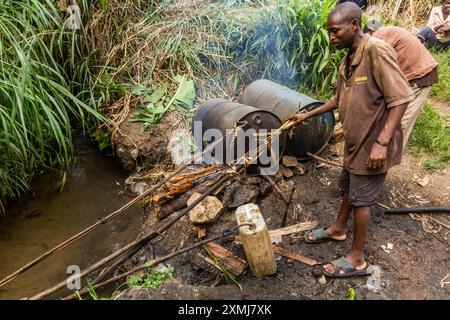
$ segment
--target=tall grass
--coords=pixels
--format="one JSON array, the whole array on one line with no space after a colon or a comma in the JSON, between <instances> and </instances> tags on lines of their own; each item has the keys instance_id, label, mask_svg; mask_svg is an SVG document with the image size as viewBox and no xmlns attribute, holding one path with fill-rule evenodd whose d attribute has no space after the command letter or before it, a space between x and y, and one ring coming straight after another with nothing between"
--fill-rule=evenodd
<instances>
[{"instance_id":1,"label":"tall grass","mask_svg":"<svg viewBox=\"0 0 450 320\"><path fill-rule=\"evenodd\" d=\"M291 1L277 1L275 9L268 7L262 13L261 18L254 22L254 27L247 30L241 38L237 50L237 63L241 65L255 65L257 72L257 77L263 77L271 79L303 91L308 91L318 95L330 95L332 84L336 79L340 62L344 53L333 51L326 29L326 23L328 15L335 7L337 1L331 0L293 0Z\"/></svg>"},{"instance_id":2,"label":"tall grass","mask_svg":"<svg viewBox=\"0 0 450 320\"><path fill-rule=\"evenodd\" d=\"M57 167L68 167L72 157L72 118L81 121L84 125L89 117L102 118L91 103L85 103L75 96L74 89L80 93L85 89L72 87L71 79L76 73L85 74L78 66L77 31L65 31L61 13L54 1L46 0L24 0L16 1L0 0L0 73L0 199L16 198L28 188L29 181L35 171L42 166Z\"/></svg>"}]
</instances>

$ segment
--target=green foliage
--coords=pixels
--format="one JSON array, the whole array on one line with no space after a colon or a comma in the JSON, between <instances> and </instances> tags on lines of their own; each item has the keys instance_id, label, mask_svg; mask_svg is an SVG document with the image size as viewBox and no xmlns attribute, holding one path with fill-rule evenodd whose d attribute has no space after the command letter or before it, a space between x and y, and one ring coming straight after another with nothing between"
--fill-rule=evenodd
<instances>
[{"instance_id":1,"label":"green foliage","mask_svg":"<svg viewBox=\"0 0 450 320\"><path fill-rule=\"evenodd\" d=\"M129 122L144 122L142 128L142 132L146 132L151 124L158 123L167 111L172 107L184 113L191 113L196 94L195 93L194 81L190 80L186 80L185 76L176 75L174 78L178 86L174 95L170 98L168 86L166 85L161 86L153 90L143 86L135 86L132 90L132 94L139 96L143 96L144 102L138 105L138 108L143 111L133 112L133 118L129 119Z\"/></svg>"},{"instance_id":2,"label":"green foliage","mask_svg":"<svg viewBox=\"0 0 450 320\"><path fill-rule=\"evenodd\" d=\"M330 96L332 83L336 80L340 62L344 53L333 51L328 36L326 25L328 15L335 6L336 0L293 0L291 1L277 1L276 11L269 7L264 9L259 19L254 22L252 28L247 29L237 43L237 50L236 61L241 65L254 65L257 69L257 77L270 79L292 87L320 94Z\"/></svg>"},{"instance_id":3,"label":"green foliage","mask_svg":"<svg viewBox=\"0 0 450 320\"><path fill-rule=\"evenodd\" d=\"M103 117L97 112L93 101L83 99L78 94L86 90L84 83L79 85L72 82L73 77L84 78L84 70L78 64L79 54L77 44L79 37L76 31L65 30L61 14L55 1L21 0L19 1L0 1L0 68L1 72L0 91L0 199L16 198L27 189L30 178L39 167L44 166L68 168L72 158L72 132L71 119L79 120L84 126L90 121L104 121Z\"/></svg>"},{"instance_id":4,"label":"green foliage","mask_svg":"<svg viewBox=\"0 0 450 320\"><path fill-rule=\"evenodd\" d=\"M450 50L444 50L442 51L436 51L432 53L434 57L439 64L438 69L439 78L439 82L432 87L431 95L435 100L443 102L450 102Z\"/></svg>"},{"instance_id":5,"label":"green foliage","mask_svg":"<svg viewBox=\"0 0 450 320\"><path fill-rule=\"evenodd\" d=\"M164 271L160 271L152 268L149 272L138 275L131 275L128 279L128 283L129 287L135 287L151 289L155 289L159 287L165 280L173 279L173 268L169 268ZM149 267L151 266L151 263L148 263Z\"/></svg>"},{"instance_id":6,"label":"green foliage","mask_svg":"<svg viewBox=\"0 0 450 320\"><path fill-rule=\"evenodd\" d=\"M446 125L444 117L440 113L436 111L430 103L426 103L414 126L411 137L412 150L414 154L425 158L424 167L429 170L439 170L444 168L446 163L450 162L450 128Z\"/></svg>"},{"instance_id":7,"label":"green foliage","mask_svg":"<svg viewBox=\"0 0 450 320\"><path fill-rule=\"evenodd\" d=\"M354 288L348 288L347 293L347 300L356 300L356 292Z\"/></svg>"},{"instance_id":8,"label":"green foliage","mask_svg":"<svg viewBox=\"0 0 450 320\"><path fill-rule=\"evenodd\" d=\"M93 287L92 283L89 279L87 283L87 289L90 296L92 300L112 300L109 298L103 297L99 297L97 293ZM83 300L83 299L80 294L79 291L76 291L75 294L78 300Z\"/></svg>"}]
</instances>

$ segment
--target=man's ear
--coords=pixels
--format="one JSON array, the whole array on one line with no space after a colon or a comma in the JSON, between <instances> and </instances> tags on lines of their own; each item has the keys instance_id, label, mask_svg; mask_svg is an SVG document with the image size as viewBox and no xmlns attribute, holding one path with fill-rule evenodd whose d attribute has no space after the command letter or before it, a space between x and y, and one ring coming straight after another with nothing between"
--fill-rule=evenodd
<instances>
[{"instance_id":1,"label":"man's ear","mask_svg":"<svg viewBox=\"0 0 450 320\"><path fill-rule=\"evenodd\" d=\"M355 18L356 19L353 19L351 23L352 23L352 29L355 31L359 28L360 24L359 20Z\"/></svg>"}]
</instances>

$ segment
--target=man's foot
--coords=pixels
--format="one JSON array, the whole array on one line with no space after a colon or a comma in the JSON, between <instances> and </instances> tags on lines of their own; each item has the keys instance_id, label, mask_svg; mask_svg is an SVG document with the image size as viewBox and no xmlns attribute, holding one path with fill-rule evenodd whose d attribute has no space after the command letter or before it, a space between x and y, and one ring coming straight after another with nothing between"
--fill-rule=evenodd
<instances>
[{"instance_id":1,"label":"man's foot","mask_svg":"<svg viewBox=\"0 0 450 320\"><path fill-rule=\"evenodd\" d=\"M345 257L340 257L339 259L335 260L328 264L324 265L323 270L325 275L329 277L335 277L340 278L356 276L367 275L369 274L368 270L369 264L362 259L355 259L350 256Z\"/></svg>"},{"instance_id":2,"label":"man's foot","mask_svg":"<svg viewBox=\"0 0 450 320\"><path fill-rule=\"evenodd\" d=\"M310 231L305 234L305 240L307 243L311 243L315 244L324 242L329 241L345 241L346 239L346 233L342 231L338 231L333 228L333 226L331 226L327 228L321 228Z\"/></svg>"}]
</instances>

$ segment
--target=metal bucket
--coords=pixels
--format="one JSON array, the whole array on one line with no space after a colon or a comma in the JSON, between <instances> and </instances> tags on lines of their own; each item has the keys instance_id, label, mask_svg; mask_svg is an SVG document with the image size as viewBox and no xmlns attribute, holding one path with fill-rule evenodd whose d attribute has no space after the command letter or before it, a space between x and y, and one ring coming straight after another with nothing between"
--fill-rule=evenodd
<instances>
[{"instance_id":1,"label":"metal bucket","mask_svg":"<svg viewBox=\"0 0 450 320\"><path fill-rule=\"evenodd\" d=\"M270 112L246 105L221 99L212 99L202 104L196 111L193 117L192 124L192 131L197 145L203 148L208 144L214 142L216 139L205 141L204 136L205 132L210 129L217 129L225 136L223 148L223 153L226 159L216 159L221 163L228 163L243 156L237 152L236 144L236 136L229 131L240 127L245 133L247 129L252 129L259 134L261 129L273 130L277 129L281 126L282 122L277 116ZM279 158L283 154L286 143L286 138L283 134L280 138L278 152ZM249 144L245 144L245 152L248 152ZM201 123L201 130L198 124ZM234 150L232 154L229 150Z\"/></svg>"},{"instance_id":2,"label":"metal bucket","mask_svg":"<svg viewBox=\"0 0 450 320\"><path fill-rule=\"evenodd\" d=\"M321 106L323 103L300 93L280 85L268 80L257 80L250 84L239 97L239 102L248 105L271 112L279 117L283 122L302 109L308 111ZM300 160L306 160L310 158L307 153L316 154L320 152L325 148L333 133L334 125L334 116L332 112L328 112L312 118L306 122L297 126L294 130L292 135L287 138L286 152Z\"/></svg>"}]
</instances>

